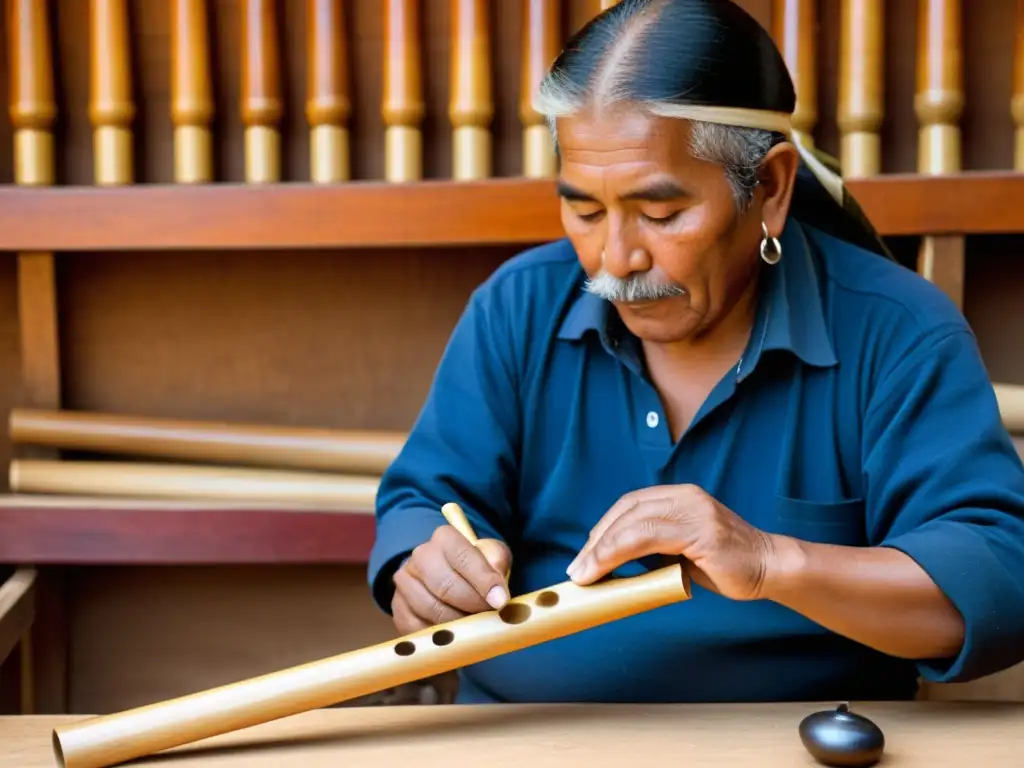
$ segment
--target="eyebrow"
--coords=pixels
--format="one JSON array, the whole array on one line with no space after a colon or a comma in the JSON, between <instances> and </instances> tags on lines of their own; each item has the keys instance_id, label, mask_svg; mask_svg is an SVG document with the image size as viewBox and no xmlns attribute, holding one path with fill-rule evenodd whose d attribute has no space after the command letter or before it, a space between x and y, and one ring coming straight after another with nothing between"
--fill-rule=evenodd
<instances>
[{"instance_id":1,"label":"eyebrow","mask_svg":"<svg viewBox=\"0 0 1024 768\"><path fill-rule=\"evenodd\" d=\"M675 182L666 180L657 182L628 192L620 197L619 200L628 201L666 202L690 196L687 190ZM594 197L562 180L558 180L556 187L559 196L569 201L584 202L598 202Z\"/></svg>"}]
</instances>

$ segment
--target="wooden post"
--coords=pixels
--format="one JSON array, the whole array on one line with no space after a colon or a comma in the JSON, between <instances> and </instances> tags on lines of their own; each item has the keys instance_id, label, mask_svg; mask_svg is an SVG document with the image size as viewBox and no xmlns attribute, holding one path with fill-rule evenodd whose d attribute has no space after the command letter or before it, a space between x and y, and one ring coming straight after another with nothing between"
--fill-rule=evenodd
<instances>
[{"instance_id":1,"label":"wooden post","mask_svg":"<svg viewBox=\"0 0 1024 768\"><path fill-rule=\"evenodd\" d=\"M333 183L347 181L350 177L349 138L347 124L351 111L347 57L347 38L344 14L341 0L308 0L307 13L308 43L307 91L306 116L311 129L310 144L310 177L314 183Z\"/></svg>"},{"instance_id":2,"label":"wooden post","mask_svg":"<svg viewBox=\"0 0 1024 768\"><path fill-rule=\"evenodd\" d=\"M1015 127L1014 160L1014 169L1018 171L1024 171L1024 0L1017 0L1015 24L1015 40L1013 64L1013 93L1011 103L1011 112Z\"/></svg>"},{"instance_id":3,"label":"wooden post","mask_svg":"<svg viewBox=\"0 0 1024 768\"><path fill-rule=\"evenodd\" d=\"M817 122L817 75L816 71L817 45L817 12L815 0L774 0L772 17L773 35L791 74L796 92L796 103L793 118L793 128L809 146L813 144L813 132Z\"/></svg>"},{"instance_id":4,"label":"wooden post","mask_svg":"<svg viewBox=\"0 0 1024 768\"><path fill-rule=\"evenodd\" d=\"M9 59L9 114L14 133L15 184L29 186L47 186L55 183L53 127L57 113L54 90L50 29L47 0L7 0L7 23ZM39 407L57 408L61 400L58 319L54 254L40 252L18 254L18 292L22 402ZM20 637L20 709L23 714L31 714L40 709L51 712L63 711L65 704L64 674L67 662L67 642L62 630L63 606L58 599L50 603L49 622L42 633L29 629ZM38 657L44 660L44 667L37 671L35 661ZM48 597L57 597L50 588Z\"/></svg>"},{"instance_id":5,"label":"wooden post","mask_svg":"<svg viewBox=\"0 0 1024 768\"><path fill-rule=\"evenodd\" d=\"M419 180L422 176L422 138L421 127L425 111L421 71L420 22L420 0L386 0L385 15L384 64L382 116L386 127L385 142L385 176L387 181L396 183Z\"/></svg>"},{"instance_id":6,"label":"wooden post","mask_svg":"<svg viewBox=\"0 0 1024 768\"><path fill-rule=\"evenodd\" d=\"M94 176L96 185L112 185L131 184L134 180L133 141L131 126L136 114L131 92L131 67L127 13L127 0L90 0L91 84L89 113L94 132Z\"/></svg>"},{"instance_id":7,"label":"wooden post","mask_svg":"<svg viewBox=\"0 0 1024 768\"><path fill-rule=\"evenodd\" d=\"M523 0L522 68L521 72L520 117L523 124L523 174L527 177L550 177L556 174L556 159L551 134L544 118L532 108L532 100L544 76L560 51L560 10L557 0Z\"/></svg>"},{"instance_id":8,"label":"wooden post","mask_svg":"<svg viewBox=\"0 0 1024 768\"><path fill-rule=\"evenodd\" d=\"M274 0L245 0L243 9L241 114L244 127L246 181L253 184L278 182L281 177L281 155L279 125L283 115L280 81L277 27Z\"/></svg>"},{"instance_id":9,"label":"wooden post","mask_svg":"<svg viewBox=\"0 0 1024 768\"><path fill-rule=\"evenodd\" d=\"M212 92L208 45L209 47L206 0L172 0L171 39L171 116L174 127L174 167L175 181L179 183L205 183L213 180L212 146L211 125L215 110Z\"/></svg>"},{"instance_id":10,"label":"wooden post","mask_svg":"<svg viewBox=\"0 0 1024 768\"><path fill-rule=\"evenodd\" d=\"M922 174L952 174L961 171L961 140L959 122L964 105L962 62L962 14L960 0L919 0L916 112L920 127L919 136L918 172ZM960 236L925 236L922 241L917 268L921 274L938 285L958 306L962 306L964 271L964 238Z\"/></svg>"},{"instance_id":11,"label":"wooden post","mask_svg":"<svg viewBox=\"0 0 1024 768\"><path fill-rule=\"evenodd\" d=\"M451 44L451 92L449 116L453 129L453 179L468 180L490 177L492 170L490 123L494 112L491 78L491 46L489 36L489 9L487 0L451 0L452 37Z\"/></svg>"},{"instance_id":12,"label":"wooden post","mask_svg":"<svg viewBox=\"0 0 1024 768\"><path fill-rule=\"evenodd\" d=\"M885 68L883 0L842 0L838 124L841 134L841 166L846 179L872 176L881 172L880 130L884 113L884 74Z\"/></svg>"}]
</instances>

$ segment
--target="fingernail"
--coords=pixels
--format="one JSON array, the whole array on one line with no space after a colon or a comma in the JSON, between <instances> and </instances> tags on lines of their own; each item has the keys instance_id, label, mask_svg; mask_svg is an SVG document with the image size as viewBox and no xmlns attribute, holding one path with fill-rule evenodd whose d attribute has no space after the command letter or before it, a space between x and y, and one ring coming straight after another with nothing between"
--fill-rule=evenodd
<instances>
[{"instance_id":1,"label":"fingernail","mask_svg":"<svg viewBox=\"0 0 1024 768\"><path fill-rule=\"evenodd\" d=\"M501 608L508 600L508 594L504 588L500 586L493 586L487 594L486 600L489 605L496 610Z\"/></svg>"},{"instance_id":2,"label":"fingernail","mask_svg":"<svg viewBox=\"0 0 1024 768\"><path fill-rule=\"evenodd\" d=\"M568 574L573 581L580 581L585 576L588 569L585 561L581 561L572 563L571 569Z\"/></svg>"}]
</instances>

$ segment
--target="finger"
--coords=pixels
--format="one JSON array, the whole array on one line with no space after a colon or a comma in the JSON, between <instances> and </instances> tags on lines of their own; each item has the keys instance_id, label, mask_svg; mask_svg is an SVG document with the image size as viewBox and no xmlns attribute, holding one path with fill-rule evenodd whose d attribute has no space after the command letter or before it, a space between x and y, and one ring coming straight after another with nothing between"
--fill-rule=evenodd
<instances>
[{"instance_id":1,"label":"finger","mask_svg":"<svg viewBox=\"0 0 1024 768\"><path fill-rule=\"evenodd\" d=\"M609 527L616 523L623 515L636 509L639 504L669 498L671 492L678 492L678 488L671 490L666 486L654 486L630 492L624 495L612 505L590 532L588 539L566 571L571 571L584 559L588 556L595 542L603 536Z\"/></svg>"},{"instance_id":2,"label":"finger","mask_svg":"<svg viewBox=\"0 0 1024 768\"><path fill-rule=\"evenodd\" d=\"M451 607L465 614L483 611L489 609L483 599L469 583L452 567L442 546L435 538L414 550L404 570L430 595L430 599ZM419 613L424 619L432 619L442 611L438 606L427 613ZM426 602L428 598L418 595L419 602L413 602L413 606L419 610L419 605ZM468 548L473 549L460 534L450 529ZM410 586L407 596L413 601L416 587Z\"/></svg>"},{"instance_id":3,"label":"finger","mask_svg":"<svg viewBox=\"0 0 1024 768\"><path fill-rule=\"evenodd\" d=\"M397 630L401 635L405 635L429 628L429 624L414 613L403 593L396 590L391 604L393 621Z\"/></svg>"},{"instance_id":4,"label":"finger","mask_svg":"<svg viewBox=\"0 0 1024 768\"><path fill-rule=\"evenodd\" d=\"M494 544L486 545L483 549L468 543L466 539L453 528L444 527L435 531L435 539L442 545L442 550L450 568L459 579L457 585L459 601L445 600L451 604L468 611L481 611L489 608L500 609L509 599L504 570L499 570L492 564L484 550L492 550L488 553L493 555ZM468 585L468 590L464 589L463 584Z\"/></svg>"},{"instance_id":5,"label":"finger","mask_svg":"<svg viewBox=\"0 0 1024 768\"><path fill-rule=\"evenodd\" d=\"M482 553L487 560L489 564L507 580L511 568L512 560L511 550L502 542L496 539L482 539L477 542L477 547Z\"/></svg>"},{"instance_id":6,"label":"finger","mask_svg":"<svg viewBox=\"0 0 1024 768\"><path fill-rule=\"evenodd\" d=\"M412 615L426 626L433 626L464 617L468 613L448 604L431 591L414 569L410 568L396 574L395 578L396 590L401 593Z\"/></svg>"},{"instance_id":7,"label":"finger","mask_svg":"<svg viewBox=\"0 0 1024 768\"><path fill-rule=\"evenodd\" d=\"M640 504L629 512L622 515L602 533L582 556L570 575L574 582L582 584L592 583L624 564L649 555L662 554L684 554L685 543L689 538L686 534L685 526L669 517L674 503L670 500L654 500Z\"/></svg>"}]
</instances>

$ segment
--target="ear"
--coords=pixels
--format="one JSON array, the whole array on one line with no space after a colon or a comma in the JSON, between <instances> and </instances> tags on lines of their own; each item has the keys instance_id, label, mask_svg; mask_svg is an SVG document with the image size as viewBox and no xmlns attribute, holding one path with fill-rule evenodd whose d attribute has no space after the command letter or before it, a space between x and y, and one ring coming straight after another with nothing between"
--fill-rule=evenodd
<instances>
[{"instance_id":1,"label":"ear","mask_svg":"<svg viewBox=\"0 0 1024 768\"><path fill-rule=\"evenodd\" d=\"M789 142L783 142L773 147L766 155L759 171L759 186L762 192L761 216L768 230L769 236L776 237L780 236L785 226L792 199L796 176L800 161L799 154L795 146Z\"/></svg>"}]
</instances>

